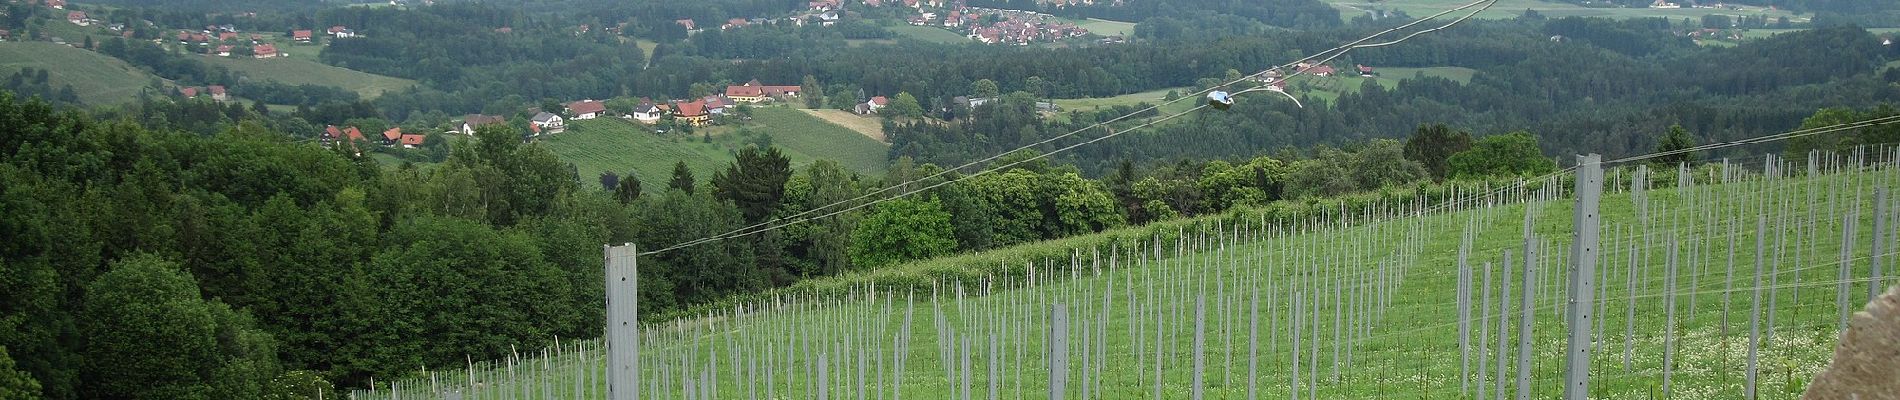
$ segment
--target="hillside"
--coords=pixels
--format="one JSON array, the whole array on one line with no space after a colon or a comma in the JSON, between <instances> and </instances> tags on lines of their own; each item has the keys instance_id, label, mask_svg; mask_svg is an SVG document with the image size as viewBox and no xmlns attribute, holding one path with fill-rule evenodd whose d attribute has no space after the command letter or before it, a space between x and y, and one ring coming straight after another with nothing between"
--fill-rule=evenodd
<instances>
[{"instance_id":1,"label":"hillside","mask_svg":"<svg viewBox=\"0 0 1900 400\"><path fill-rule=\"evenodd\" d=\"M687 386L741 397L753 391L809 398L820 387L835 397L893 390L917 399L965 393L1040 396L1047 384L1051 305L1067 304L1068 392L1118 398L1183 398L1198 385L1212 398L1241 398L1253 390L1279 397L1292 389L1320 398L1444 398L1494 384L1508 391L1517 386L1510 371L1486 372L1488 360L1514 367L1522 344L1533 398L1561 393L1566 273L1572 200L1518 188L1461 196L1457 212L1338 225L1261 225L1255 215L1184 221L906 265L895 269L803 283L727 314L650 326L642 345L647 364L647 383L665 376L698 376ZM1827 361L1836 328L1836 310L1858 309L1868 288L1867 277L1867 258L1884 256L1861 246L1843 246L1842 237L1870 238L1871 213L1872 188L1900 183L1893 163L1869 171L1822 176L1709 182L1710 177L1744 175L1713 166L1698 170L1701 183L1675 190L1667 171L1649 179L1657 189L1628 192L1632 168L1607 173L1600 252L1591 397L1632 398L1673 390L1677 398L1735 398L1740 395L1751 324L1762 328L1760 394L1792 398ZM599 391L604 361L598 340L552 349L554 363L498 390ZM1471 288L1470 350L1462 353L1460 296L1467 281ZM479 365L478 375L508 381L500 365ZM1529 340L1518 343L1519 317L1534 319ZM873 283L898 291L866 293L861 288ZM680 393L660 384L656 396Z\"/></svg>"},{"instance_id":2,"label":"hillside","mask_svg":"<svg viewBox=\"0 0 1900 400\"><path fill-rule=\"evenodd\" d=\"M155 77L117 59L90 51L48 42L0 42L0 74L10 74L23 68L49 70L49 83L55 87L68 84L73 86L82 102L93 105L107 105L124 103L135 100L138 93L146 87Z\"/></svg>"},{"instance_id":3,"label":"hillside","mask_svg":"<svg viewBox=\"0 0 1900 400\"><path fill-rule=\"evenodd\" d=\"M820 158L837 161L846 168L861 174L881 174L887 165L885 145L853 131L792 109L780 107L755 108L754 120L746 124L742 131L724 127L700 128L712 133L712 143L703 143L701 136L685 137L655 134L633 122L611 119L571 121L567 132L540 139L540 143L568 162L573 163L582 179L590 181L605 170L624 175L633 170L641 180L657 187L670 176L675 162L685 162L698 178L704 179L725 168L733 159L732 152L756 141L759 133L769 134L774 145L780 147L797 168Z\"/></svg>"},{"instance_id":4,"label":"hillside","mask_svg":"<svg viewBox=\"0 0 1900 400\"><path fill-rule=\"evenodd\" d=\"M291 57L260 60L242 57L203 57L212 66L222 66L257 80L272 80L287 84L312 84L338 87L356 92L366 99L373 99L389 91L404 89L417 83L412 80L378 75L324 64L306 59ZM316 52L315 48L305 47L291 47L290 51Z\"/></svg>"}]
</instances>

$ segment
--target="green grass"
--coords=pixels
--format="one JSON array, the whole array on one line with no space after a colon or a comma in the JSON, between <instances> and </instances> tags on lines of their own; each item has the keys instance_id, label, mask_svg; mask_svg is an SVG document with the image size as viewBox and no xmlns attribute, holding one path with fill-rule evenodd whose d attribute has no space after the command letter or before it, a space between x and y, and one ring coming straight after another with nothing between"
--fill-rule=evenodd
<instances>
[{"instance_id":1,"label":"green grass","mask_svg":"<svg viewBox=\"0 0 1900 400\"><path fill-rule=\"evenodd\" d=\"M48 70L49 81L56 90L62 85L72 85L83 103L95 105L119 104L136 100L136 95L148 85L155 77L120 60L94 52L48 42L2 42L0 46L0 74L11 74L23 68L31 68ZM58 24L72 25L62 21Z\"/></svg>"},{"instance_id":2,"label":"green grass","mask_svg":"<svg viewBox=\"0 0 1900 400\"><path fill-rule=\"evenodd\" d=\"M903 25L886 27L888 29L898 34L900 38L909 38L927 42L952 44L972 42L970 39L955 32L938 27Z\"/></svg>"},{"instance_id":3,"label":"green grass","mask_svg":"<svg viewBox=\"0 0 1900 400\"><path fill-rule=\"evenodd\" d=\"M377 75L324 64L294 56L269 59L259 59L240 57L213 57L203 58L213 66L223 66L257 80L272 80L288 84L312 84L338 87L356 92L367 99L372 99L388 91L400 90L415 85L413 80ZM315 52L319 49L314 46L297 46L285 49L294 52Z\"/></svg>"},{"instance_id":4,"label":"green grass","mask_svg":"<svg viewBox=\"0 0 1900 400\"><path fill-rule=\"evenodd\" d=\"M1126 37L1133 35L1136 23L1090 18L1086 20L1078 22L1077 26L1097 35L1110 36L1118 35Z\"/></svg>"},{"instance_id":5,"label":"green grass","mask_svg":"<svg viewBox=\"0 0 1900 400\"><path fill-rule=\"evenodd\" d=\"M1185 95L1191 92L1193 88L1185 87L1178 88L1168 88L1108 97L1068 99L1053 99L1052 101L1065 110L1088 110L1100 107L1104 108L1118 106L1133 106L1144 102L1153 105L1165 102L1166 93L1172 90Z\"/></svg>"},{"instance_id":6,"label":"green grass","mask_svg":"<svg viewBox=\"0 0 1900 400\"><path fill-rule=\"evenodd\" d=\"M636 47L641 50L643 57L646 61L645 65L650 66L652 63L652 59L657 47L657 42L645 39L637 39L635 42Z\"/></svg>"},{"instance_id":7,"label":"green grass","mask_svg":"<svg viewBox=\"0 0 1900 400\"><path fill-rule=\"evenodd\" d=\"M1798 16L1784 10L1770 10L1760 7L1745 6L1740 10L1683 8L1676 9L1626 8L1588 8L1573 4L1538 0L1501 0L1494 6L1477 16L1481 18L1506 19L1519 17L1527 9L1534 10L1549 18L1574 17L1602 17L1622 19L1633 18L1663 17L1679 20L1685 18L1698 19L1704 15L1717 14L1735 16L1766 15L1771 20L1785 15L1795 22L1804 22L1809 18L1805 15ZM1404 12L1413 17L1423 17L1471 3L1466 0L1387 0L1375 2L1360 0L1330 0L1330 4L1341 10L1342 20L1365 14L1363 10L1380 9ZM1461 14L1447 14L1444 18L1451 18Z\"/></svg>"},{"instance_id":8,"label":"green grass","mask_svg":"<svg viewBox=\"0 0 1900 400\"><path fill-rule=\"evenodd\" d=\"M713 172L723 170L733 159L732 153L744 147L759 133L769 134L796 167L804 166L819 158L835 160L848 169L863 174L881 174L887 166L885 145L842 127L825 122L792 109L779 107L755 108L755 119L743 128L749 135L726 127L704 128L712 130L713 143L703 143L700 135L687 138L669 134L656 134L633 122L615 119L600 119L570 122L567 132L546 137L538 141L567 162L573 163L582 179L589 180L607 170L623 175L633 170L641 180L657 187L670 177L675 163L684 161L698 179L707 179Z\"/></svg>"},{"instance_id":9,"label":"green grass","mask_svg":"<svg viewBox=\"0 0 1900 400\"><path fill-rule=\"evenodd\" d=\"M693 363L695 372L716 361L720 393L742 398L747 390L728 357L760 357L769 349L780 364L791 350L797 382L785 382L787 366L779 365L775 392L790 398L811 398L809 360L828 353L832 396L847 399L860 387L878 387L875 372L859 385L854 373L859 348L888 359L903 322L910 321L902 389L907 398L945 398L958 385L941 361L946 327L972 342L970 378L978 394L987 391L989 340L999 338L1004 397L1041 393L1048 374L1042 366L1049 304L1067 304L1072 332L1099 332L1107 358L1099 363L1103 398L1148 398L1154 389L1156 351L1162 352L1165 398L1184 398L1189 388L1196 298L1206 298L1206 379L1209 398L1245 398L1250 304L1241 290L1261 289L1258 379L1266 398L1286 395L1292 342L1286 310L1296 287L1321 297L1302 327L1303 363L1317 354L1318 398L1457 398L1461 386L1456 287L1461 238L1471 237L1470 265L1504 265L1505 252L1514 251L1510 297L1521 299L1526 228L1538 238L1531 362L1533 398L1551 398L1562 390L1564 283L1572 200L1559 199L1352 225L1305 228L1294 236L1210 238L1201 227L1171 221L1143 232L1164 235L1161 244L1128 243L1102 249L1097 237L1081 237L923 262L801 284L801 288L926 283L929 277L1009 276L987 296L972 285L965 295L932 298L925 288L911 306L906 291L864 302L862 295L741 317L720 316L649 326L641 354L649 360ZM1874 186L1900 183L1891 171L1699 186L1693 191L1653 189L1645 203L1613 189L1602 202L1603 234L1598 272L1605 273L1601 339L1592 359L1592 398L1643 398L1660 384L1668 310L1662 296L1669 239L1679 237L1674 392L1677 399L1731 399L1740 396L1757 236L1767 241L1765 270L1780 271L1763 285L1778 288L1761 300L1774 319L1775 337L1762 346L1761 392L1768 398L1794 398L1830 356L1836 331L1835 298L1843 212L1860 206L1860 238L1871 238L1868 195ZM1358 287L1390 288L1390 304L1366 317L1365 334L1334 336L1333 297L1349 298ZM522 371L548 377L559 396L576 386L576 367L602 368L598 340L562 348L553 368ZM1056 271L1021 289L1025 264ZM1852 276L1866 276L1867 245L1855 246ZM1335 344L1353 360L1332 380ZM1849 291L1855 311L1866 298L1867 283L1856 283ZM1756 231L1751 216L1766 212L1773 219L1768 231ZM505 373L490 365L482 380L504 386ZM1080 366L1082 335L1071 336L1071 360ZM1385 282L1335 279L1367 277L1348 273L1390 274ZM1079 393L1082 369L1071 369L1069 393ZM1514 299L1506 314L1514 337L1519 313ZM1223 227L1218 232L1261 233L1261 226ZM1633 346L1632 370L1623 370L1624 345ZM1158 257L1130 250L1156 248L1175 255ZM1185 242L1176 242L1171 225L1185 227ZM1022 254L1058 255L1059 259L1019 259ZM647 363L649 377L661 374L657 361ZM1737 280L1726 281L1730 255ZM1506 351L1515 358L1514 338Z\"/></svg>"}]
</instances>

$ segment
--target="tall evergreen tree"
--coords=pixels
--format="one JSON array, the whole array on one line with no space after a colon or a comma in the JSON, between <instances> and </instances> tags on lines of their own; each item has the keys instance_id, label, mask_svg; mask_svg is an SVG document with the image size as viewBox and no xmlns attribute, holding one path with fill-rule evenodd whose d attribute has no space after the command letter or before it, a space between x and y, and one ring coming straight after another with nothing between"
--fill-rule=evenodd
<instances>
[{"instance_id":1,"label":"tall evergreen tree","mask_svg":"<svg viewBox=\"0 0 1900 400\"><path fill-rule=\"evenodd\" d=\"M614 190L615 198L623 204L627 204L637 200L641 194L642 188L641 182L635 174L629 173L620 179Z\"/></svg>"},{"instance_id":2,"label":"tall evergreen tree","mask_svg":"<svg viewBox=\"0 0 1900 400\"><path fill-rule=\"evenodd\" d=\"M1672 125L1659 141L1655 151L1661 153L1673 153L1660 156L1653 159L1655 163L1659 165L1672 167L1680 163L1692 162L1697 160L1696 152L1682 151L1696 146L1694 137L1679 125Z\"/></svg>"},{"instance_id":3,"label":"tall evergreen tree","mask_svg":"<svg viewBox=\"0 0 1900 400\"><path fill-rule=\"evenodd\" d=\"M695 179L691 171L682 160L675 164L668 187L670 189L677 189L691 195L695 189Z\"/></svg>"},{"instance_id":4,"label":"tall evergreen tree","mask_svg":"<svg viewBox=\"0 0 1900 400\"><path fill-rule=\"evenodd\" d=\"M733 202L742 212L747 222L755 223L763 220L777 209L785 194L785 184L792 175L788 158L774 146L762 150L757 147L749 147L737 153L736 160L724 171L716 172L711 179L715 197Z\"/></svg>"}]
</instances>

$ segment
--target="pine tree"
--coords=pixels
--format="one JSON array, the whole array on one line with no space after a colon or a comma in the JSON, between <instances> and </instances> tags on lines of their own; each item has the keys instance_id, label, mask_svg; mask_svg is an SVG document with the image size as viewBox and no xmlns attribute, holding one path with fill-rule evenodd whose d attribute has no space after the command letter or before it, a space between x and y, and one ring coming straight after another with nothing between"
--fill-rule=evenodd
<instances>
[{"instance_id":1,"label":"pine tree","mask_svg":"<svg viewBox=\"0 0 1900 400\"><path fill-rule=\"evenodd\" d=\"M1658 153L1673 152L1677 153L1661 155L1655 158L1655 163L1666 166L1673 166L1681 163L1692 162L1697 160L1695 152L1683 151L1695 146L1695 138L1680 125L1673 125L1659 141L1656 149Z\"/></svg>"},{"instance_id":2,"label":"pine tree","mask_svg":"<svg viewBox=\"0 0 1900 400\"><path fill-rule=\"evenodd\" d=\"M614 190L615 198L624 204L632 203L640 197L642 189L642 185L640 181L634 173L631 172L620 179Z\"/></svg>"},{"instance_id":3,"label":"pine tree","mask_svg":"<svg viewBox=\"0 0 1900 400\"><path fill-rule=\"evenodd\" d=\"M672 178L668 186L671 189L677 189L689 194L694 193L695 178L684 162L680 161L675 164L672 175Z\"/></svg>"}]
</instances>

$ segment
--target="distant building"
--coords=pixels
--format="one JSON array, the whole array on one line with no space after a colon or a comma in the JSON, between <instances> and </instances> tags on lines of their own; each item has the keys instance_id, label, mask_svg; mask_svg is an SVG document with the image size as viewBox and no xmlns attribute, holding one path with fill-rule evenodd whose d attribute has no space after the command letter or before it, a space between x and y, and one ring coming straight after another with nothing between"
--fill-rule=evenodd
<instances>
[{"instance_id":1,"label":"distant building","mask_svg":"<svg viewBox=\"0 0 1900 400\"><path fill-rule=\"evenodd\" d=\"M506 124L506 120L500 116L496 116L476 114L469 114L463 118L461 123L456 131L461 134L471 136L475 134L476 129L487 125Z\"/></svg>"},{"instance_id":2,"label":"distant building","mask_svg":"<svg viewBox=\"0 0 1900 400\"><path fill-rule=\"evenodd\" d=\"M649 124L656 124L664 115L664 111L651 101L644 101L634 108L631 118L642 123Z\"/></svg>"},{"instance_id":3,"label":"distant building","mask_svg":"<svg viewBox=\"0 0 1900 400\"><path fill-rule=\"evenodd\" d=\"M228 101L228 96L225 87L221 85L212 85L208 87L208 91L214 101L223 102Z\"/></svg>"},{"instance_id":4,"label":"distant building","mask_svg":"<svg viewBox=\"0 0 1900 400\"><path fill-rule=\"evenodd\" d=\"M411 133L402 133L399 138L398 141L401 146L405 148L415 148L423 144L426 139L426 135Z\"/></svg>"},{"instance_id":5,"label":"distant building","mask_svg":"<svg viewBox=\"0 0 1900 400\"><path fill-rule=\"evenodd\" d=\"M356 37L357 33L353 30L341 25L337 25L330 28L329 27L328 34L336 38L345 38Z\"/></svg>"},{"instance_id":6,"label":"distant building","mask_svg":"<svg viewBox=\"0 0 1900 400\"><path fill-rule=\"evenodd\" d=\"M260 59L284 56L285 54L280 53L273 44L266 43L253 46L254 57Z\"/></svg>"},{"instance_id":7,"label":"distant building","mask_svg":"<svg viewBox=\"0 0 1900 400\"><path fill-rule=\"evenodd\" d=\"M676 120L696 126L700 126L709 123L710 119L710 115L706 112L706 106L702 100L696 100L691 102L676 102L674 106L674 116Z\"/></svg>"},{"instance_id":8,"label":"distant building","mask_svg":"<svg viewBox=\"0 0 1900 400\"><path fill-rule=\"evenodd\" d=\"M182 87L178 89L181 96L187 99L195 98L199 93L199 89L195 87Z\"/></svg>"},{"instance_id":9,"label":"distant building","mask_svg":"<svg viewBox=\"0 0 1900 400\"><path fill-rule=\"evenodd\" d=\"M548 112L538 112L530 121L531 128L534 129L537 135L542 133L555 134L563 132L565 127L565 120L559 116Z\"/></svg>"},{"instance_id":10,"label":"distant building","mask_svg":"<svg viewBox=\"0 0 1900 400\"><path fill-rule=\"evenodd\" d=\"M68 13L67 20L71 23L81 26L89 26L91 21L88 17L87 14L81 11L72 11Z\"/></svg>"},{"instance_id":11,"label":"distant building","mask_svg":"<svg viewBox=\"0 0 1900 400\"><path fill-rule=\"evenodd\" d=\"M307 43L311 42L313 38L313 30L303 29L301 30L294 30L292 33L292 37L295 42L302 43Z\"/></svg>"},{"instance_id":12,"label":"distant building","mask_svg":"<svg viewBox=\"0 0 1900 400\"><path fill-rule=\"evenodd\" d=\"M602 102L590 100L585 100L568 103L565 106L570 116L575 120L586 120L596 118L606 113L606 108Z\"/></svg>"}]
</instances>

